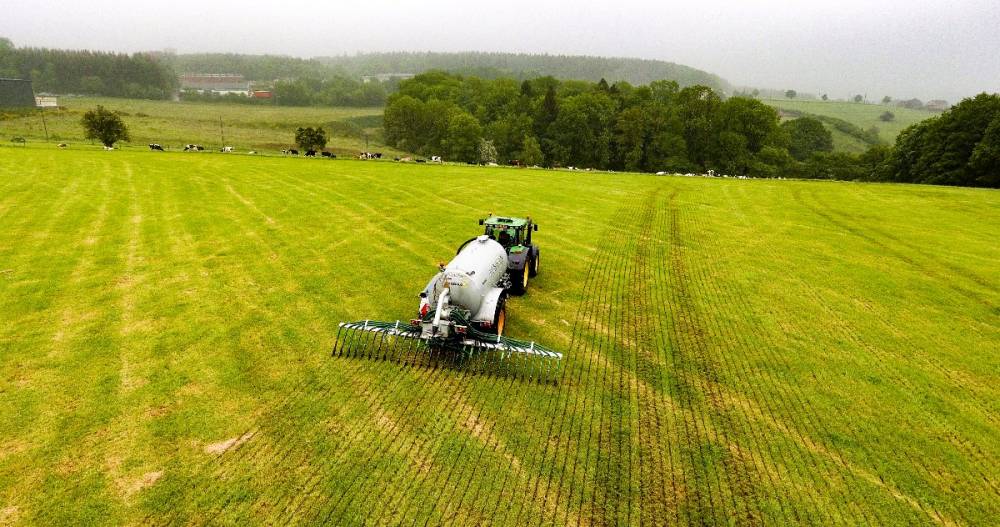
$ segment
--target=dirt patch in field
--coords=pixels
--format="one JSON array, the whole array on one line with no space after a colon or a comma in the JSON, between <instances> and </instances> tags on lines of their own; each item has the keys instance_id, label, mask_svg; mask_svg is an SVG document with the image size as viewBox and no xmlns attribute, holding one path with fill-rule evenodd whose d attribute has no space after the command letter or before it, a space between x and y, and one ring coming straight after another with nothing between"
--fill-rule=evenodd
<instances>
[{"instance_id":1,"label":"dirt patch in field","mask_svg":"<svg viewBox=\"0 0 1000 527\"><path fill-rule=\"evenodd\" d=\"M144 474L132 482L126 489L126 496L131 496L155 484L163 475L163 471L152 471Z\"/></svg>"},{"instance_id":2,"label":"dirt patch in field","mask_svg":"<svg viewBox=\"0 0 1000 527\"><path fill-rule=\"evenodd\" d=\"M0 510L0 524L5 525L12 525L17 522L20 510L18 506L12 505L4 508Z\"/></svg>"},{"instance_id":3,"label":"dirt patch in field","mask_svg":"<svg viewBox=\"0 0 1000 527\"><path fill-rule=\"evenodd\" d=\"M226 440L210 444L205 446L204 450L207 454L220 455L231 449L239 446L248 441L257 433L254 429L253 431L249 431L240 436L231 438Z\"/></svg>"}]
</instances>

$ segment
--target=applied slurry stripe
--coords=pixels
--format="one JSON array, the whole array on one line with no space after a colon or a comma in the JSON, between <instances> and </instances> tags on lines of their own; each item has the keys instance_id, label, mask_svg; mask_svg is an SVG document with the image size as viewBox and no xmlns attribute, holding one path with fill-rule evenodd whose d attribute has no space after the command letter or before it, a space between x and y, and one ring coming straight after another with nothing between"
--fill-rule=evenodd
<instances>
[{"instance_id":1,"label":"applied slurry stripe","mask_svg":"<svg viewBox=\"0 0 1000 527\"><path fill-rule=\"evenodd\" d=\"M369 399L372 393L378 391L385 400L394 390L378 390L380 385L378 376L373 379L361 374L368 372L364 368L364 364L346 360L346 364L351 364L354 370L345 374L344 379L349 379L346 383L352 391L358 391L359 385L363 385L359 398ZM309 434L298 428L291 431L287 431L271 442L281 445L284 453L278 463L267 463L272 466L281 466L281 462L287 457L287 452L295 449L295 444L286 439L290 436L298 436L306 438L317 432L318 426L314 426L308 429ZM398 370L390 373L391 386L402 388L398 380L404 376L404 366ZM363 428L367 425L367 421L360 419L349 431L350 435L359 434ZM325 399L326 395L332 392L336 385L332 384L310 400L317 401ZM259 497L254 505L255 509L264 506L260 503L264 497ZM258 465L257 458L250 460L252 465ZM308 491L299 495L301 496L308 495ZM287 423L292 423L293 419L289 418ZM292 489L285 489L281 492L288 492ZM308 453L299 455L304 458ZM347 451L343 451L341 455L346 455ZM381 404L381 399L374 404ZM306 411L307 405L301 406ZM418 370L418 375L424 370ZM317 433L324 433L320 429ZM285 415L284 411L279 415ZM286 508L290 505L286 503Z\"/></svg>"},{"instance_id":2,"label":"applied slurry stripe","mask_svg":"<svg viewBox=\"0 0 1000 527\"><path fill-rule=\"evenodd\" d=\"M697 330L690 319L689 308L684 302L686 276L682 276L683 262L675 218L672 214L670 219L671 247L668 278L669 304L676 309L672 309L671 348L677 364L675 372L681 396L680 402L686 424L690 420L691 427L686 431L685 446L693 452L692 443L697 445L697 458L692 457L695 477L702 476L702 482L697 479L694 484L706 486L705 498L696 503L699 521L704 522L708 517L715 524L723 523L727 517L731 517L725 501L725 490L731 486L725 487L717 469L704 474L708 467L705 461L710 457L706 450L706 442L719 441L719 432L709 428L704 410L696 399L696 393L705 393L704 387L698 384L697 365L693 364L688 350L689 334ZM711 476L715 478L716 492L712 492Z\"/></svg>"},{"instance_id":3,"label":"applied slurry stripe","mask_svg":"<svg viewBox=\"0 0 1000 527\"><path fill-rule=\"evenodd\" d=\"M803 415L807 420L805 425L797 425L796 429L807 428L815 430L815 426L808 424L810 412L794 412L787 409L786 403L792 399L783 383L777 381L773 374L772 368L766 368L757 372L766 375L774 386L786 395L778 398L779 406L785 409L782 411L793 419ZM770 361L776 364L781 362L785 358L772 352L776 345L765 336L761 334L756 324L750 323L745 329L768 341L763 348ZM747 331L735 330L731 323L727 325L730 334L729 338L732 342L741 343L746 350L757 349L747 342ZM728 290L724 291L728 298L724 301L723 305L739 306L744 301L744 297L733 297L732 291ZM774 409L771 405L771 399L764 399L768 406L767 419L773 420ZM794 391L795 397L799 399L799 406L804 408L809 406L801 403L802 396L799 391ZM812 476L817 487L821 486L815 478L817 477L814 470L807 470L808 475ZM799 443L804 445L806 441L799 432L795 432ZM837 472L846 487L853 489L855 486L851 485L844 480L842 474ZM815 467L815 453L805 450L814 457L809 458ZM799 463L794 463L793 468L802 469ZM793 514L798 515L798 509L792 508ZM854 506L854 499L848 499L849 503ZM737 309L741 312L747 312L749 309ZM757 414L763 416L758 407ZM756 388L756 383L751 383L752 387ZM708 260L715 260L709 256ZM784 506L784 502L778 502ZM736 356L743 356L737 353Z\"/></svg>"},{"instance_id":4,"label":"applied slurry stripe","mask_svg":"<svg viewBox=\"0 0 1000 527\"><path fill-rule=\"evenodd\" d=\"M355 467L354 477L349 480L345 486L338 486L339 491L337 499L327 503L321 507L309 507L306 512L313 522L323 514L323 523L335 518L338 522L351 512L351 504L360 491L352 491L355 485L368 483L381 486L381 480L360 467ZM390 435L386 435L386 439L377 442L378 449L370 448L376 445L360 445L362 450L368 450L363 466L370 466L383 453L391 451L399 452L408 460L424 458L413 456L412 447L417 440L413 429L403 423L403 419L386 416L390 421ZM409 400L400 412L405 416L411 408L420 408L422 403L434 395L425 390L420 390L418 396ZM438 376L447 374L450 370L440 370L428 369L427 374L414 381L414 387L426 386ZM380 415L393 413L386 407L386 400L378 405ZM343 450L336 464L330 463L324 466L336 467L341 459L350 454L352 450ZM449 387L456 391L462 388L460 381ZM339 509L340 513L335 517Z\"/></svg>"},{"instance_id":5,"label":"applied slurry stripe","mask_svg":"<svg viewBox=\"0 0 1000 527\"><path fill-rule=\"evenodd\" d=\"M467 381L465 380L467 376L471 376L473 374L467 374L464 370L458 369L460 379L447 384L449 377L443 377L437 380L441 381L441 383L447 383L445 387L445 397L436 398L439 404L445 404L449 401L448 390L452 390L455 392L466 388ZM422 446L417 444L418 437L421 427L413 431L416 434L410 434L410 436L404 437L401 436L402 439L409 441L409 444L405 446L405 450L403 452L409 456L407 457L413 457L412 454L415 448L418 452ZM431 394L427 391L423 391L422 396L428 398L435 394ZM329 514L332 514L334 509L339 505L339 499L338 501L331 510ZM442 417L440 415L437 421L434 422L435 425L441 421ZM393 446L392 444L386 446L386 450ZM394 449L398 450L404 446L398 446ZM377 481L373 481L372 484L377 483ZM425 441L431 438L424 438ZM436 379L428 379L432 381ZM345 513L348 511L345 508ZM439 384L438 382L433 384ZM374 479L373 477L368 479ZM364 480L362 483L366 483ZM405 486L401 487L405 489ZM356 491L355 495L358 494ZM448 371L453 371L449 369Z\"/></svg>"},{"instance_id":6,"label":"applied slurry stripe","mask_svg":"<svg viewBox=\"0 0 1000 527\"><path fill-rule=\"evenodd\" d=\"M658 413L656 409L656 386L652 385L647 398L641 396L638 379L646 369L639 370L641 354L648 353L648 332L652 329L647 319L651 306L645 302L652 282L649 275L647 252L652 238L651 231L658 204L656 192L649 197L643 209L642 227L632 258L633 275L628 283L627 297L631 299L631 309L627 309L623 318L624 326L633 330L624 337L632 345L623 347L631 351L625 367L633 371L631 392L635 396L629 398L629 408L634 410L635 417L629 425L635 439L632 443L633 451L630 455L632 459L637 459L638 481L634 486L630 483L630 497L637 489L638 525L647 525L647 512L656 524L666 515L659 509L667 507L667 499L663 492L666 486L662 456ZM653 444L657 447L652 455L654 459L650 463L647 456L651 453L644 452L644 438L652 437ZM653 418L651 423L643 424L643 404L652 405ZM647 475L646 466L655 467L651 475ZM632 506L626 523L632 524ZM654 496L651 501L646 498L650 495ZM651 420L647 414L646 421Z\"/></svg>"},{"instance_id":7,"label":"applied slurry stripe","mask_svg":"<svg viewBox=\"0 0 1000 527\"><path fill-rule=\"evenodd\" d=\"M297 448L301 442L310 443L313 437L326 435L326 431L319 421L309 420L306 426L299 425L299 420L294 420L282 414L282 425L295 427L293 431L271 441L282 446L281 456L277 461L266 459L260 463L254 462L254 465L264 464L277 470L291 472L300 467L313 465L309 461L317 451ZM255 497L254 503L248 505L254 512L262 509L273 511L278 506L285 504L278 516L293 517L299 502L312 496L315 481L321 468L313 467L312 472L300 474L296 485L287 485L283 488L278 488L274 485L265 483L264 491ZM346 385L346 389L357 396L356 400L367 400L376 389L380 378L362 375L363 365L355 362L357 371L343 373L352 380ZM305 399L313 403L323 403L329 393L343 393L342 389L334 391L332 386L318 394L312 393ZM361 434L365 428L361 426L354 426L346 431L351 434ZM338 418L343 414L339 412L324 414L329 418ZM290 492L296 493L293 499L286 499ZM291 451L296 453L295 457L288 458ZM290 436L300 441L288 440ZM398 373L394 378L399 379ZM368 421L360 419L363 423Z\"/></svg>"},{"instance_id":8,"label":"applied slurry stripe","mask_svg":"<svg viewBox=\"0 0 1000 527\"><path fill-rule=\"evenodd\" d=\"M745 419L747 428L751 431L750 438L758 448L749 449L748 454L753 460L753 455L755 451L760 458L759 462L754 460L757 471L763 473L771 480L771 490L777 485L771 471L780 471L775 463L776 459L772 461L773 468L769 470L760 448L764 444L771 445L762 434L754 429L753 424L753 420L747 418L749 414L741 416ZM732 305L721 299L723 295L720 291L715 281L703 280L701 281L715 287L715 291L712 297L717 304L722 305ZM750 390L756 392L755 388L756 384L749 376L745 379L739 379L738 385L742 387L746 387ZM714 319L716 330L721 337L727 331ZM732 364L736 359L732 356L729 366L729 370L740 374L739 370ZM736 343L737 339L730 334L723 339L724 341ZM784 507L784 504L776 494L775 496L778 500L779 506ZM735 353L730 354L724 353L722 357L739 355ZM771 455L775 458L779 457L771 448ZM763 398L758 395L753 399ZM787 463L783 459L783 463ZM748 347L748 350L753 349Z\"/></svg>"},{"instance_id":9,"label":"applied slurry stripe","mask_svg":"<svg viewBox=\"0 0 1000 527\"><path fill-rule=\"evenodd\" d=\"M587 276L582 289L580 306L571 339L569 350L566 356L567 364L563 369L561 384L569 394L562 397L550 399L548 415L552 417L544 446L541 450L537 464L544 472L552 438L558 446L568 434L565 428L567 415L576 415L578 406L584 387L580 381L584 373L584 365L577 352L582 346L579 342L590 327L596 314L593 304L597 302L597 296L590 293L598 282L597 278L610 268L609 258L603 258L619 218L629 211L624 205L616 214L602 238L605 243L600 244L588 267ZM549 462L549 477L545 478L545 490L540 493L538 489L542 481L541 474L536 478L534 496L544 495L542 509L546 510L548 496L552 495L550 487L554 479L557 483L556 501L561 502L562 484L566 483L565 472L568 463L569 449L565 448L566 456L562 464ZM524 524L521 518L524 508L522 502L515 517L514 524ZM560 466L562 472L560 478L553 478L551 472ZM587 358L589 364L593 364L594 354L590 353ZM553 454L553 462L559 457L558 447ZM567 411L570 399L573 399L573 410ZM568 484L573 485L576 481L575 477L571 477ZM558 406L562 408L561 412L550 411ZM544 523L544 518L539 517L539 524ZM567 510L572 510L572 504L568 504ZM563 521L564 525L569 520L567 516ZM556 427L556 415L560 416Z\"/></svg>"},{"instance_id":10,"label":"applied slurry stripe","mask_svg":"<svg viewBox=\"0 0 1000 527\"><path fill-rule=\"evenodd\" d=\"M743 337L745 336L743 331L739 331L734 334L732 324L729 323L724 326L719 326L721 330L728 333L727 341L730 341L737 344L741 342L747 350L755 350L756 348L748 345ZM765 398L760 395L759 389L757 389L757 383L744 381L737 383L741 386L746 386L759 395L754 396L751 396L751 399L763 400L770 408L771 401ZM719 289L717 281L709 280L706 277L707 283L715 287L718 292L716 296L732 297L732 292L728 289ZM724 305L738 305L737 301L731 300L727 302L723 302ZM753 324L747 324L747 328L753 333L756 329ZM741 358L743 355L739 353L732 353L734 360ZM746 372L750 375L747 364L744 363L742 371ZM807 473L811 475L815 480L816 476L813 470L808 470ZM800 468L800 464L798 462L791 464L796 468ZM748 421L748 425L753 426L754 420ZM817 487L818 488L824 486L815 481ZM793 512L797 515L799 509L793 509ZM785 398L778 398L783 404ZM768 414L773 413L773 409L769 409ZM776 383L779 390L781 385ZM702 267L702 274L706 270ZM733 394L731 394L726 397L731 398ZM737 310L741 312L745 310ZM751 414L747 414L748 418ZM753 376L747 378L749 379Z\"/></svg>"},{"instance_id":11,"label":"applied slurry stripe","mask_svg":"<svg viewBox=\"0 0 1000 527\"><path fill-rule=\"evenodd\" d=\"M743 436L759 445L759 439L747 433L746 429L739 430L740 419L733 415L719 390L719 377L717 372L738 373L734 367L733 360L726 361L727 352L721 354L722 361L714 357L709 343L713 329L718 334L718 323L710 317L706 318L697 306L694 296L689 296L687 286L682 284L681 297L681 308L687 311L695 319L704 321L696 323L695 333L699 338L695 345L696 361L703 372L703 388L707 389L712 412L720 420L724 441L728 444L739 444L729 435ZM727 474L734 476L729 481L732 491L739 495L746 521L753 523L759 522L754 505L761 500L756 494L757 484L749 479L754 470L758 477L761 470L753 459L752 450L748 456L754 462L753 467L747 466L745 461L738 458L730 447L723 458L727 468ZM689 269L683 257L674 260L678 265L674 266L677 275L701 292L698 296L708 295L713 298L718 298L717 284L706 280L702 273ZM671 231L677 234L679 227L678 212L672 212L671 223ZM716 290L713 295L713 285ZM747 449L737 449L741 452Z\"/></svg>"},{"instance_id":12,"label":"applied slurry stripe","mask_svg":"<svg viewBox=\"0 0 1000 527\"><path fill-rule=\"evenodd\" d=\"M613 374L613 365L609 364L609 368L600 376L599 398L597 404L593 405L587 421L587 441L577 443L587 445L580 487L570 486L567 502L573 504L574 490L579 490L579 510L583 517L596 519L595 503L605 490L598 484L596 472L602 460L602 453L606 453L605 432L606 409L608 398L608 377ZM597 357L605 358L608 345L606 337L615 300L615 286L620 276L621 252L616 252L612 258L609 254L608 259L614 272L604 284L601 300L594 308L596 318L606 325L601 332L595 326L589 346L585 345L581 351L585 350ZM597 376L600 372L588 366L585 379L586 385L580 388L597 387ZM582 489L590 489L590 504L585 506L586 495ZM593 442L593 430L595 423L598 428L596 446ZM574 457L574 476L578 459ZM591 453L595 459L591 463Z\"/></svg>"},{"instance_id":13,"label":"applied slurry stripe","mask_svg":"<svg viewBox=\"0 0 1000 527\"><path fill-rule=\"evenodd\" d=\"M706 510L712 510L712 491L710 483L703 471L699 470L704 454L702 443L699 437L704 434L697 428L697 421L690 419L691 410L691 389L682 385L681 364L677 351L677 318L671 315L662 319L669 322L669 330L662 334L665 350L669 350L670 365L676 381L666 383L670 390L672 399L678 401L674 407L674 422L681 426L680 451L687 454L689 469L685 471L685 504L678 504L678 510L684 512L689 524L696 522L704 524L709 521L716 523L715 517L708 514ZM669 280L673 273L671 269L666 269L668 280L660 286L665 292L668 302L664 303L668 313L672 313L669 306L674 297L674 291ZM674 246L669 244L665 247L669 250L667 256L673 259ZM669 264L669 260L663 260Z\"/></svg>"},{"instance_id":14,"label":"applied slurry stripe","mask_svg":"<svg viewBox=\"0 0 1000 527\"><path fill-rule=\"evenodd\" d=\"M721 295L731 296L731 292L727 289L720 291L717 281L709 280L703 277L702 281L716 288L716 297L721 297ZM743 336L742 332L737 336L732 335L731 324L726 326L726 330L722 326L718 326L720 330L724 331L728 330L730 334L727 340L736 343L741 340ZM748 387L752 390L756 391L756 383L750 382ZM735 361L737 357L742 355L738 353L728 354L729 355L733 355L732 359ZM738 383L741 386L747 386L748 382L742 382ZM726 305L735 304L731 302L728 303L724 301L721 304ZM747 350L751 350L755 348L747 346L743 343ZM751 426L753 425L753 421L749 421L747 425ZM751 332L754 328L752 324L749 324ZM761 395L757 395L755 398L760 399ZM771 473L767 472L767 476L771 477ZM779 499L779 503L783 507L784 505ZM797 510L793 509L793 511L797 516ZM798 467L798 462L793 465ZM702 267L702 273L704 273L704 267ZM773 449L771 455L775 455ZM744 371L746 367L744 364Z\"/></svg>"},{"instance_id":15,"label":"applied slurry stripe","mask_svg":"<svg viewBox=\"0 0 1000 527\"><path fill-rule=\"evenodd\" d=\"M736 450L752 460L757 474L766 476L772 483L772 487L754 487L770 490L775 486L774 477L766 467L760 448L770 443L755 427L750 414L735 413L739 420L733 420L727 415L733 412L727 406L726 417L730 427L735 429L734 424L742 424L743 431L737 431L758 448ZM746 354L722 352L720 356L725 364L724 370L735 376L735 384L752 392L751 399L761 399L757 389L757 384L746 368L746 364L737 362ZM704 296L712 298L715 305L733 305L723 299L731 295L730 288L721 288L718 280L712 280L704 274L708 266L694 265L691 271L695 281L704 292ZM724 327L717 318L710 317L706 319L710 324L709 335L714 334L721 336L728 334L722 341L736 344L740 342L730 334L728 326ZM717 391L723 386L712 380L709 384ZM714 258L708 257L698 261L714 261ZM719 392L720 399L724 401L728 399ZM753 457L755 453L762 459L758 460ZM753 348L747 347L748 352L752 352ZM751 504L758 500L752 499Z\"/></svg>"},{"instance_id":16,"label":"applied slurry stripe","mask_svg":"<svg viewBox=\"0 0 1000 527\"><path fill-rule=\"evenodd\" d=\"M597 307L601 299L599 295L592 294L593 288L610 280L604 278L610 271L612 259L609 254L613 235L624 217L630 210L626 205L617 212L608 229L603 242L594 256L588 274L588 280L585 284L580 310L585 310L585 318L579 318L575 324L571 349L575 351L570 359L574 369L572 373L568 366L564 371L564 377L576 373L576 379L564 383L573 387L573 409L567 413L565 406L560 414L559 433L555 434L557 440L568 435L572 430L564 432L567 417L584 417L578 412L579 404L590 384L583 384L584 375L593 367L597 353L592 350L588 353L586 363L579 359L580 352L589 349L586 344L580 344L584 334L593 337L596 333L598 311ZM569 485L571 489L577 482L575 475L578 456L573 456L573 476L566 480L565 473L571 451L567 447L563 463L553 463L551 467L561 466L562 476L558 478L546 478L546 499L552 493L547 489L554 479L557 484L556 501L563 501L561 497L564 485ZM584 425L590 427L590 421L579 424L578 438ZM602 288L599 293L607 295L607 288ZM564 406L569 404L569 398L563 398ZM558 458L560 452L556 451L554 461ZM570 503L568 509L573 510L572 502L565 500ZM550 431L548 437L554 436Z\"/></svg>"},{"instance_id":17,"label":"applied slurry stripe","mask_svg":"<svg viewBox=\"0 0 1000 527\"><path fill-rule=\"evenodd\" d=\"M669 297L668 278L664 275L668 272L667 265L655 265L656 275L656 305L662 307L657 309L656 323L658 328L657 335L664 365L660 369L661 386L664 391L664 396L669 395L671 400L680 402L681 395L677 390L676 384L666 378L671 371L676 371L676 362L669 336L673 333L674 322L669 316L668 301ZM701 501L700 490L696 480L689 474L695 467L689 448L678 448L675 459L673 452L674 437L680 439L679 434L683 433L687 436L687 424L680 412L679 404L670 404L673 428L672 433L660 442L665 441L671 453L671 463L676 459L679 464L676 469L680 471L680 484L684 487L683 496L687 502L689 494L693 492L695 504ZM674 505L676 524L694 524L690 509L675 501ZM670 244L661 242L658 246L656 262L669 262L673 249ZM667 211L673 208L677 191L671 195L667 205ZM684 453L687 449L691 465L686 470L684 464ZM672 470L672 482L674 482L675 500L681 495L676 490L677 481L673 476L676 470ZM661 226L666 222L656 222ZM699 518L699 522L704 522L704 518Z\"/></svg>"},{"instance_id":18,"label":"applied slurry stripe","mask_svg":"<svg viewBox=\"0 0 1000 527\"><path fill-rule=\"evenodd\" d=\"M647 250L644 245L640 254L647 269L649 286L641 298L644 303L642 311L651 315L643 328L646 347L651 356L649 360L657 362L650 365L651 373L657 377L652 405L655 415L655 434L653 446L660 455L660 473L663 478L669 477L671 494L668 499L665 482L660 482L661 506L665 509L672 508L675 525L681 523L681 510L676 500L680 494L677 478L677 469L682 470L681 479L684 475L682 467L675 467L674 441L667 421L667 410L663 408L664 398L670 396L669 384L664 377L667 373L666 343L660 340L665 333L664 322L666 318L664 311L665 303L662 298L664 265L649 265L650 254L662 253L665 244L660 241ZM664 207L658 207L654 213L654 223L658 228L661 224L656 218L662 210L672 207L676 198L677 190L673 190L667 199ZM669 523L666 512L664 512L657 523ZM669 463L669 473L663 459L665 449ZM662 257L652 259L656 263L669 260ZM653 231L659 235L659 228ZM663 236L656 236L661 240ZM637 325L636 330L641 331Z\"/></svg>"},{"instance_id":19,"label":"applied slurry stripe","mask_svg":"<svg viewBox=\"0 0 1000 527\"><path fill-rule=\"evenodd\" d=\"M441 383L445 385L445 389L452 389L452 395L437 398L438 403L433 409L437 417L432 423L435 430L446 428L450 422L449 418L454 417L452 413L442 411L455 408L451 403L454 399L460 397L462 391L469 390L473 378L486 376L477 372L473 373L469 368L459 367L455 369L459 374L458 378L441 377ZM432 442L439 434L426 432L428 425L425 424L414 429L408 445L404 445L407 457L413 457L412 453L416 451L421 459L433 459L433 455L428 456L424 451L428 449L436 449ZM397 487L390 483L383 485L380 478L371 477L362 484L371 484L376 483L370 480L380 480L376 482L389 489ZM407 490L418 490L412 478L409 485L400 485L398 488ZM398 470L393 477L398 478L408 477ZM380 501L384 504L391 497L385 496ZM402 497L398 493L393 500ZM357 507L364 507L363 503ZM363 493L359 491L354 494Z\"/></svg>"},{"instance_id":20,"label":"applied slurry stripe","mask_svg":"<svg viewBox=\"0 0 1000 527\"><path fill-rule=\"evenodd\" d=\"M411 486L402 486L398 487L384 483L381 478L376 475L382 472L358 471L342 492L337 500L330 505L323 521L329 521L343 504L340 515L335 518L340 520L351 511L354 498L362 492L366 485L374 485L390 489L405 489ZM425 413L438 415L431 426L437 427L444 426L447 417L441 411L441 407L446 405L461 391L468 388L468 374L463 370L459 370L457 379L446 376L453 370L442 370L438 379L431 375L421 381L421 386L443 384L443 396L436 399L437 403L429 409L421 410ZM383 445L379 454L392 451L403 454L406 459L433 459L422 454L423 444L434 440L436 434L428 434L421 443L421 431L427 424L415 428L401 424L403 419L397 418L392 423L401 429L405 428L407 433L400 433ZM428 390L421 390L420 396L412 400L422 402L426 399L430 399L439 394L433 393ZM401 413L405 417L409 408L409 404ZM356 490L352 490L355 484L362 485ZM397 470L397 476L404 470ZM418 404L416 408L424 408ZM397 445L397 440L403 443ZM379 495L380 499L387 497ZM321 509L317 514L323 514Z\"/></svg>"},{"instance_id":21,"label":"applied slurry stripe","mask_svg":"<svg viewBox=\"0 0 1000 527\"><path fill-rule=\"evenodd\" d=\"M846 467L847 465L840 453L832 449L830 450L835 453L840 465ZM803 415L807 416L812 415L819 421L819 416L814 412L805 412ZM793 418L801 413L786 411L787 415ZM750 330L756 333L761 334L753 324L750 325ZM735 298L731 305L739 305L741 299ZM769 350L775 346L771 342L769 346L764 346L764 350ZM854 488L856 486L850 484L844 480L846 486L850 489ZM772 384L780 388L783 383L776 382L772 382ZM805 445L807 440L799 436L799 441ZM805 401L798 392L794 392L799 399ZM807 402L804 403L800 402L800 406L805 407L809 406ZM824 429L826 428L819 424L819 429ZM772 424L776 424L778 423L772 419ZM778 360L774 360L775 363L781 362ZM770 375L772 373L768 371L766 373ZM773 380L773 375L770 376ZM746 346L745 341L744 344Z\"/></svg>"},{"instance_id":22,"label":"applied slurry stripe","mask_svg":"<svg viewBox=\"0 0 1000 527\"><path fill-rule=\"evenodd\" d=\"M447 514L450 504L454 502L454 495L450 493L452 485L461 485L463 481L473 481L471 473L469 478L462 478L464 467L460 465L455 469L448 471L445 481L436 487L440 489L435 505L431 509L431 513L424 522L429 525L453 523ZM456 456L460 459L468 444L473 443L473 430L468 430ZM472 412L476 411L474 406L467 401L464 405L469 409L468 417L472 416ZM450 496L442 508L438 508L438 504L445 495ZM464 491L455 508L455 515L461 510L461 504ZM436 523L432 522L435 512L439 512L440 521ZM493 419L491 428L485 434L492 434L497 420ZM476 462L464 464L471 469L476 468ZM480 458L487 445L484 440L483 448L479 448ZM482 414L482 410L478 410L478 417L474 418L477 423ZM452 479L456 472L458 477L455 483L451 484ZM472 485L464 485L466 490ZM468 416L462 420L467 423Z\"/></svg>"},{"instance_id":23,"label":"applied slurry stripe","mask_svg":"<svg viewBox=\"0 0 1000 527\"><path fill-rule=\"evenodd\" d=\"M418 376L413 380L413 384L417 386L429 379L437 370L437 365L435 362L433 366L423 367L418 367ZM329 459L322 467L333 467L340 463L342 459L350 454L353 450L345 449L340 452L338 457ZM321 468L317 468L314 476L309 479L309 492L311 493L313 488L320 483L323 478L323 474L320 474ZM374 405L381 408L388 399L389 394L395 392L389 389L381 391L384 395L383 399L377 401ZM412 405L423 401L426 395L422 393L420 397L409 400L404 408L404 412ZM407 387L397 382L394 382L389 385L394 389L403 389ZM393 421L393 429L398 433L401 426L398 421ZM401 364L397 366L401 372L410 368L405 364ZM355 476L348 485L353 485L357 477L361 474L356 471ZM312 507L307 508L307 512L311 512L319 502L315 501ZM369 450L369 459L374 458L374 453ZM347 494L341 493L337 503ZM371 383L374 390L376 383ZM308 495L303 493L302 496ZM387 445L383 450L388 447Z\"/></svg>"}]
</instances>

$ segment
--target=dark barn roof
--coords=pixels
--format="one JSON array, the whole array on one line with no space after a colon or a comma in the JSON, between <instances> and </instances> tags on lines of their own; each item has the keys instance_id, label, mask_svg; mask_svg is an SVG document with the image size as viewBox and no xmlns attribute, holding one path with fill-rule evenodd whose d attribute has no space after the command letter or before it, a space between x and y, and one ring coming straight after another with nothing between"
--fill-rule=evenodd
<instances>
[{"instance_id":1,"label":"dark barn roof","mask_svg":"<svg viewBox=\"0 0 1000 527\"><path fill-rule=\"evenodd\" d=\"M35 107L35 100L31 80L14 79L0 78L0 108L16 108Z\"/></svg>"}]
</instances>

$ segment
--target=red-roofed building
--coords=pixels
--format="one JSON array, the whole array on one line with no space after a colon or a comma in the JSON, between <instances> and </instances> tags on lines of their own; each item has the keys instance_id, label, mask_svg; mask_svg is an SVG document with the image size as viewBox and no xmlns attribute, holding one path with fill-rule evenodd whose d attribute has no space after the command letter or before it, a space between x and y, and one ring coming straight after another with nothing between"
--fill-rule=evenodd
<instances>
[{"instance_id":1,"label":"red-roofed building","mask_svg":"<svg viewBox=\"0 0 1000 527\"><path fill-rule=\"evenodd\" d=\"M249 97L257 99L273 99L273 92L268 90L252 90Z\"/></svg>"}]
</instances>

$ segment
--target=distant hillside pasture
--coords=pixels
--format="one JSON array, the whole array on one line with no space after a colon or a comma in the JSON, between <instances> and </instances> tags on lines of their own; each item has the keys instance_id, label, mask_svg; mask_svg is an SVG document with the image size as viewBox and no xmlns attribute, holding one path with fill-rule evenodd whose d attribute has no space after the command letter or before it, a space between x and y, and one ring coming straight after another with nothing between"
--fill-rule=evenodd
<instances>
[{"instance_id":1,"label":"distant hillside pasture","mask_svg":"<svg viewBox=\"0 0 1000 527\"><path fill-rule=\"evenodd\" d=\"M367 133L370 149L389 153L398 151L381 146L381 108L303 107L276 107L272 106L138 100L107 98L60 98L62 108L58 110L12 114L0 121L0 137L5 143L12 137L24 137L30 141L44 141L46 125L50 142L85 143L80 120L82 113L100 104L111 110L120 111L129 128L133 146L145 147L149 143L158 143L169 149L181 148L185 143L197 143L213 149L222 146L223 133L226 144L240 150L278 150L293 146L294 130L300 126L323 126L331 136L327 149L340 154L352 154L365 149L365 138Z\"/></svg>"},{"instance_id":2,"label":"distant hillside pasture","mask_svg":"<svg viewBox=\"0 0 1000 527\"><path fill-rule=\"evenodd\" d=\"M450 53L420 52L395 52L391 53L370 53L351 56L317 58L323 63L358 75L396 72L419 73L430 70L440 70L473 75L485 78L512 77L522 80L542 76L552 76L559 79L585 80L594 81L604 78L609 82L626 81L632 84L646 84L658 80L674 80L682 87L701 84L723 91L729 90L729 83L715 74L687 66L664 61L633 58L474 52Z\"/></svg>"},{"instance_id":3,"label":"distant hillside pasture","mask_svg":"<svg viewBox=\"0 0 1000 527\"><path fill-rule=\"evenodd\" d=\"M913 124L938 115L929 111L908 109L893 105L865 104L837 101L793 100L785 99L764 99L763 102L780 110L805 113L836 118L844 120L866 130L874 126L878 128L880 138L890 145L902 130ZM833 130L835 147L839 151L863 151L866 147L862 142L845 134ZM893 121L887 122L882 121L878 118L886 111L891 111L895 117Z\"/></svg>"}]
</instances>

